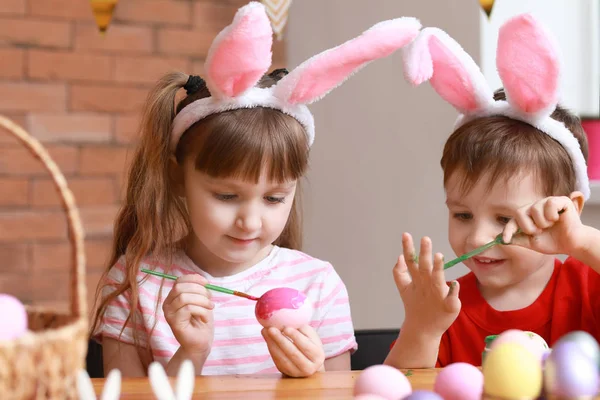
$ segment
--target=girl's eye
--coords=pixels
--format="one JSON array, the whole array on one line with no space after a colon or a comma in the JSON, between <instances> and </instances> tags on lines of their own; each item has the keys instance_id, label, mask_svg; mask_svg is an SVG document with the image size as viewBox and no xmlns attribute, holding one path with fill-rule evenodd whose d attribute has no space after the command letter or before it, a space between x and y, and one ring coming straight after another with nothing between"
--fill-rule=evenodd
<instances>
[{"instance_id":1,"label":"girl's eye","mask_svg":"<svg viewBox=\"0 0 600 400\"><path fill-rule=\"evenodd\" d=\"M217 200L223 201L227 201L235 199L238 196L234 194L223 194L215 193L214 196Z\"/></svg>"},{"instance_id":2,"label":"girl's eye","mask_svg":"<svg viewBox=\"0 0 600 400\"><path fill-rule=\"evenodd\" d=\"M459 219L457 220L467 221L472 219L472 214L468 213L455 213L454 216L454 218Z\"/></svg>"},{"instance_id":3,"label":"girl's eye","mask_svg":"<svg viewBox=\"0 0 600 400\"><path fill-rule=\"evenodd\" d=\"M285 197L266 196L265 199L268 202L272 204L285 203Z\"/></svg>"},{"instance_id":4,"label":"girl's eye","mask_svg":"<svg viewBox=\"0 0 600 400\"><path fill-rule=\"evenodd\" d=\"M504 225L505 225L512 219L511 217L499 216L497 218L498 222Z\"/></svg>"}]
</instances>

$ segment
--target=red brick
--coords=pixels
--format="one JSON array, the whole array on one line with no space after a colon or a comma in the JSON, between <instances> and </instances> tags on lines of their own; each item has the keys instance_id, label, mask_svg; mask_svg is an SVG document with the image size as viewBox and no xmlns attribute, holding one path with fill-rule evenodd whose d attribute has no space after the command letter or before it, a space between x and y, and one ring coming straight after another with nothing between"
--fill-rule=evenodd
<instances>
[{"instance_id":1,"label":"red brick","mask_svg":"<svg viewBox=\"0 0 600 400\"><path fill-rule=\"evenodd\" d=\"M36 16L47 17L62 18L72 20L94 20L92 9L90 5L90 1L72 0L28 0L29 4L29 14Z\"/></svg>"},{"instance_id":2,"label":"red brick","mask_svg":"<svg viewBox=\"0 0 600 400\"><path fill-rule=\"evenodd\" d=\"M44 46L66 48L70 46L71 42L71 26L69 22L57 21L50 21L46 20L29 18L25 19L19 18L0 18L0 43L4 42L9 44L16 45Z\"/></svg>"},{"instance_id":3,"label":"red brick","mask_svg":"<svg viewBox=\"0 0 600 400\"><path fill-rule=\"evenodd\" d=\"M98 114L77 113L73 114L61 114L36 113L27 115L27 121L28 131L39 140L43 142L106 142L112 140L112 122L110 117L106 115Z\"/></svg>"},{"instance_id":4,"label":"red brick","mask_svg":"<svg viewBox=\"0 0 600 400\"><path fill-rule=\"evenodd\" d=\"M0 14L9 14L24 15L26 11L26 7L25 0L2 0L2 5L0 8Z\"/></svg>"},{"instance_id":5,"label":"red brick","mask_svg":"<svg viewBox=\"0 0 600 400\"><path fill-rule=\"evenodd\" d=\"M71 261L72 244L65 240L64 241L52 242L36 243L32 245L32 265L35 270L40 271L64 271ZM99 238L101 239L95 239L85 240L84 245L84 249L86 256L86 274L91 270L99 272L105 268L110 256L110 252L112 249L112 239ZM2 248L0 246L0 255Z\"/></svg>"},{"instance_id":6,"label":"red brick","mask_svg":"<svg viewBox=\"0 0 600 400\"><path fill-rule=\"evenodd\" d=\"M195 31L191 30L181 29L161 28L158 32L158 50L160 53L192 56L197 57L202 57L206 55L215 36L216 32Z\"/></svg>"},{"instance_id":7,"label":"red brick","mask_svg":"<svg viewBox=\"0 0 600 400\"><path fill-rule=\"evenodd\" d=\"M11 178L0 178L0 195L0 207L9 206L27 206L29 203L29 182L27 179ZM2 260L1 256L0 260Z\"/></svg>"},{"instance_id":8,"label":"red brick","mask_svg":"<svg viewBox=\"0 0 600 400\"><path fill-rule=\"evenodd\" d=\"M238 8L236 5L229 4L221 2L194 2L193 11L193 28L211 32L215 35L231 23Z\"/></svg>"},{"instance_id":9,"label":"red brick","mask_svg":"<svg viewBox=\"0 0 600 400\"><path fill-rule=\"evenodd\" d=\"M151 28L147 27L127 26L115 24L111 24L104 36L99 33L96 25L88 24L77 24L75 31L75 50L90 50L110 52L123 52L128 54L137 53L148 53L152 51L153 47L153 37Z\"/></svg>"},{"instance_id":10,"label":"red brick","mask_svg":"<svg viewBox=\"0 0 600 400\"><path fill-rule=\"evenodd\" d=\"M119 86L87 85L81 84L71 84L70 101L70 108L75 111L123 112L135 112L140 110L147 96L149 90L138 88Z\"/></svg>"},{"instance_id":11,"label":"red brick","mask_svg":"<svg viewBox=\"0 0 600 400\"><path fill-rule=\"evenodd\" d=\"M17 112L50 111L63 111L66 107L66 88L64 84L20 83L0 82L0 110L4 111Z\"/></svg>"},{"instance_id":12,"label":"red brick","mask_svg":"<svg viewBox=\"0 0 600 400\"><path fill-rule=\"evenodd\" d=\"M73 192L77 206L98 205L107 205L114 204L116 200L116 184L114 180L110 178L86 177L72 177L67 182L70 190ZM32 205L42 207L60 206L61 204L58 194L51 179L43 180L37 180L33 182L32 199Z\"/></svg>"},{"instance_id":13,"label":"red brick","mask_svg":"<svg viewBox=\"0 0 600 400\"><path fill-rule=\"evenodd\" d=\"M100 146L90 146L81 148L81 157L80 174L122 174L125 170L128 164L129 159L128 148L122 147Z\"/></svg>"},{"instance_id":14,"label":"red brick","mask_svg":"<svg viewBox=\"0 0 600 400\"><path fill-rule=\"evenodd\" d=\"M191 20L191 6L189 2L185 1L157 0L130 0L119 2L117 6L113 17L115 21L150 23L162 24L190 25Z\"/></svg>"},{"instance_id":15,"label":"red brick","mask_svg":"<svg viewBox=\"0 0 600 400\"><path fill-rule=\"evenodd\" d=\"M20 49L14 48L0 48L0 60L2 60L2 66L0 69L0 78L6 78L10 79L19 80L23 78L25 69L24 66L24 51Z\"/></svg>"},{"instance_id":16,"label":"red brick","mask_svg":"<svg viewBox=\"0 0 600 400\"><path fill-rule=\"evenodd\" d=\"M30 278L31 301L38 305L50 308L57 311L69 311L71 288L71 280L70 276L71 270L71 263L67 260L60 271L46 271L43 273L37 273Z\"/></svg>"},{"instance_id":17,"label":"red brick","mask_svg":"<svg viewBox=\"0 0 600 400\"><path fill-rule=\"evenodd\" d=\"M188 59L184 58L168 58L146 57L120 57L115 59L115 80L120 82L129 83L145 83L154 84L160 78L168 72L175 71L189 73L190 69L190 63Z\"/></svg>"},{"instance_id":18,"label":"red brick","mask_svg":"<svg viewBox=\"0 0 600 400\"><path fill-rule=\"evenodd\" d=\"M1 261L0 274L13 273L26 274L30 271L31 265L30 259L31 253L31 246L27 244L19 243L12 244L2 243L0 245L0 259Z\"/></svg>"},{"instance_id":19,"label":"red brick","mask_svg":"<svg viewBox=\"0 0 600 400\"><path fill-rule=\"evenodd\" d=\"M48 173L41 162L23 147L14 147L0 147L0 174L23 175L44 175L48 176ZM63 174L72 174L77 170L78 151L75 147L61 146L46 146L46 149Z\"/></svg>"},{"instance_id":20,"label":"red brick","mask_svg":"<svg viewBox=\"0 0 600 400\"><path fill-rule=\"evenodd\" d=\"M111 206L83 207L80 208L80 213L86 237L107 236L112 235L116 216L119 210L119 206L115 205Z\"/></svg>"},{"instance_id":21,"label":"red brick","mask_svg":"<svg viewBox=\"0 0 600 400\"><path fill-rule=\"evenodd\" d=\"M140 117L138 113L134 115L120 115L116 117L115 134L115 139L120 143L132 143L137 141L139 137L139 131Z\"/></svg>"},{"instance_id":22,"label":"red brick","mask_svg":"<svg viewBox=\"0 0 600 400\"><path fill-rule=\"evenodd\" d=\"M56 80L68 80L107 81L111 79L111 60L109 56L80 53L59 52L44 50L35 50L33 49L28 52L28 76L32 78Z\"/></svg>"},{"instance_id":23,"label":"red brick","mask_svg":"<svg viewBox=\"0 0 600 400\"><path fill-rule=\"evenodd\" d=\"M193 61L191 71L188 73L192 74L197 75L204 77L205 73L204 69L204 65L205 61L203 60L195 60L197 61Z\"/></svg>"},{"instance_id":24,"label":"red brick","mask_svg":"<svg viewBox=\"0 0 600 400\"><path fill-rule=\"evenodd\" d=\"M21 113L8 113L2 112L0 116L6 118L6 119L24 129L26 129L26 122L25 115ZM20 142L16 137L0 126L0 145L20 145Z\"/></svg>"},{"instance_id":25,"label":"red brick","mask_svg":"<svg viewBox=\"0 0 600 400\"><path fill-rule=\"evenodd\" d=\"M0 214L0 240L5 241L19 241L33 239L58 239L65 238L67 233L66 222L66 218L63 212L59 211L46 212L16 211L7 212L3 211Z\"/></svg>"},{"instance_id":26,"label":"red brick","mask_svg":"<svg viewBox=\"0 0 600 400\"><path fill-rule=\"evenodd\" d=\"M30 299L31 295L30 282L31 279L29 275L20 272L18 273L0 273L0 293L9 294L17 298L25 304L30 304L31 300Z\"/></svg>"}]
</instances>

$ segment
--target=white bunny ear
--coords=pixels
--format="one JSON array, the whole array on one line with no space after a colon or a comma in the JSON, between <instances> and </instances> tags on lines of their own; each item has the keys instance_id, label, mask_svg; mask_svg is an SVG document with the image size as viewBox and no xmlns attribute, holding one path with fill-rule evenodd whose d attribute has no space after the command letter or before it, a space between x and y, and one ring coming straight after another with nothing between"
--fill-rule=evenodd
<instances>
[{"instance_id":1,"label":"white bunny ear","mask_svg":"<svg viewBox=\"0 0 600 400\"><path fill-rule=\"evenodd\" d=\"M422 25L415 18L405 17L378 23L359 36L344 43L314 56L303 63L278 82L274 90L274 96L290 104L309 104L319 99L341 84L351 75L373 60L385 57L414 39Z\"/></svg>"},{"instance_id":2,"label":"white bunny ear","mask_svg":"<svg viewBox=\"0 0 600 400\"><path fill-rule=\"evenodd\" d=\"M493 103L493 94L483 74L475 62L453 38L443 31L437 28L425 28L413 42L403 50L404 74L407 81L414 85L418 85L429 79L431 85L442 98L448 102L462 114L471 113L489 106Z\"/></svg>"},{"instance_id":3,"label":"white bunny ear","mask_svg":"<svg viewBox=\"0 0 600 400\"><path fill-rule=\"evenodd\" d=\"M193 392L195 380L195 373L193 363L189 360L184 360L180 366L177 377L177 381L175 390L176 398L178 400L191 400Z\"/></svg>"},{"instance_id":4,"label":"white bunny ear","mask_svg":"<svg viewBox=\"0 0 600 400\"><path fill-rule=\"evenodd\" d=\"M121 372L117 369L111 370L106 379L105 383L100 400L118 400L120 396L121 390Z\"/></svg>"},{"instance_id":5,"label":"white bunny ear","mask_svg":"<svg viewBox=\"0 0 600 400\"><path fill-rule=\"evenodd\" d=\"M205 63L206 83L212 97L217 98L228 97L226 98L236 97L255 85L269 68L272 60L272 28L264 6L257 2L251 2L238 10L232 23L217 35L210 48Z\"/></svg>"},{"instance_id":6,"label":"white bunny ear","mask_svg":"<svg viewBox=\"0 0 600 400\"><path fill-rule=\"evenodd\" d=\"M86 370L80 370L77 376L77 386L78 396L79 400L95 400L97 399L92 383L88 374Z\"/></svg>"},{"instance_id":7,"label":"white bunny ear","mask_svg":"<svg viewBox=\"0 0 600 400\"><path fill-rule=\"evenodd\" d=\"M148 375L152 390L158 400L177 400L171 386L168 378L161 364L157 362L154 362L150 364L148 371Z\"/></svg>"},{"instance_id":8,"label":"white bunny ear","mask_svg":"<svg viewBox=\"0 0 600 400\"><path fill-rule=\"evenodd\" d=\"M525 114L538 118L549 116L554 110L557 104L559 96L559 82L561 65L558 46L553 36L548 33L544 27L529 14L522 14L508 20L499 30L496 60L498 72L506 92L507 101L516 109Z\"/></svg>"}]
</instances>

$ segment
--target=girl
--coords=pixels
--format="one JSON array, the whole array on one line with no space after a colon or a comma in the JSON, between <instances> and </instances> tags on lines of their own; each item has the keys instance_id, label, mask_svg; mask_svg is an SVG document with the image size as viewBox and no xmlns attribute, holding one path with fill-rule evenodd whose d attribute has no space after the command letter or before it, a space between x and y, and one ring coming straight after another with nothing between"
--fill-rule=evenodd
<instances>
[{"instance_id":1,"label":"girl","mask_svg":"<svg viewBox=\"0 0 600 400\"><path fill-rule=\"evenodd\" d=\"M184 359L192 360L197 374L244 374L278 371L292 377L308 376L320 370L350 369L350 354L356 347L346 287L330 264L301 253L300 211L296 196L307 167L309 150L314 138L314 120L306 105L320 98L369 61L388 55L415 37L421 27L415 19L400 19L377 24L358 38L314 57L289 74L283 69L264 75L271 64L272 30L263 5L253 1L239 10L232 24L217 35L205 63L206 79L174 72L164 77L149 95L142 123L142 138L130 170L126 201L116 221L113 252L93 327L94 337L103 344L105 370L119 368L125 376L144 376L151 361L159 361L172 376ZM262 329L254 316L255 302L228 295L212 295L203 287L207 282L259 296L272 288L286 286L305 292L315 306L310 324L297 329ZM177 275L176 283L142 273L141 268ZM186 89L186 95L173 110L179 88Z\"/></svg>"},{"instance_id":2,"label":"girl","mask_svg":"<svg viewBox=\"0 0 600 400\"><path fill-rule=\"evenodd\" d=\"M489 242L502 232L505 245L495 246L464 262L471 272L449 286L445 283L442 254L431 255L432 245L428 237L422 240L418 259L410 235L403 235L404 256L399 258L393 274L407 313L402 329L385 362L400 368L444 366L457 361L480 365L485 337L511 329L532 331L542 336L550 346L563 335L574 330L585 330L600 340L600 231L581 223L580 214L590 191L586 169L587 141L579 119L557 104L560 63L552 39L531 15L521 15L506 22L499 31L497 65L505 89L493 94L473 60L447 35L437 29L424 29L405 56L408 79L417 84L429 77L435 90L461 113L454 132L446 142L441 162L449 217L449 239L455 254L461 255ZM563 263L554 257L563 253L569 257ZM515 236L518 227L523 232Z\"/></svg>"}]
</instances>

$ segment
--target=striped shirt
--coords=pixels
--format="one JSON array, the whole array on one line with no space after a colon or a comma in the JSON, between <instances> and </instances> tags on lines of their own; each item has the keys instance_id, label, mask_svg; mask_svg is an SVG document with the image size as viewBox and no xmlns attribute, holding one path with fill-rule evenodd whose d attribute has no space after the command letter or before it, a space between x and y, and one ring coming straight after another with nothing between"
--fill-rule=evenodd
<instances>
[{"instance_id":1,"label":"striped shirt","mask_svg":"<svg viewBox=\"0 0 600 400\"><path fill-rule=\"evenodd\" d=\"M268 290L279 287L289 287L304 292L314 305L313 314L310 324L317 332L322 342L326 359L357 349L347 291L343 282L331 264L314 258L298 251L275 246L267 257L247 270L231 276L221 277L212 277L195 265L183 251L178 253L169 268L149 259L143 261L139 267L169 273L176 276L197 273L203 275L210 283L250 294L258 297ZM247 374L277 372L261 332L262 327L254 315L255 301L212 291L214 323L214 339L210 354L202 371L202 375ZM165 366L180 347L165 319L161 306L156 306L162 278L147 275L140 271L138 275L138 282L145 278L139 288L139 303L136 312L143 326L137 326L140 345L150 348L154 359ZM129 305L126 294L122 294L109 304L96 337L100 341L103 336L133 344L132 328L128 327L120 334L129 312ZM124 258L120 259L109 272L109 282L121 282L124 277ZM161 300L165 299L174 284L173 280L164 280ZM106 286L104 295L114 290L114 286Z\"/></svg>"}]
</instances>

